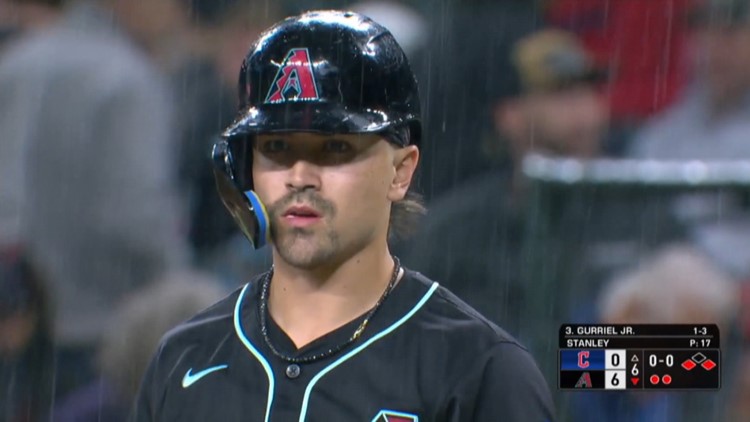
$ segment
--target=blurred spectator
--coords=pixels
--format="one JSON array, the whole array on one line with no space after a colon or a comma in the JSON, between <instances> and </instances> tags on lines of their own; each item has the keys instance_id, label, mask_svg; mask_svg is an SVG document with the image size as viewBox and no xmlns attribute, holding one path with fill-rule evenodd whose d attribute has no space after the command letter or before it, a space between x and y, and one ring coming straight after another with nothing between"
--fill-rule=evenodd
<instances>
[{"instance_id":1,"label":"blurred spectator","mask_svg":"<svg viewBox=\"0 0 750 422\"><path fill-rule=\"evenodd\" d=\"M131 42L135 43L141 50L146 52L162 69L166 69L183 54L182 38L189 23L185 11L185 5L180 0L94 0L94 3L100 3L114 14L115 20L121 29L127 32Z\"/></svg>"},{"instance_id":2,"label":"blurred spectator","mask_svg":"<svg viewBox=\"0 0 750 422\"><path fill-rule=\"evenodd\" d=\"M548 155L591 158L599 155L609 122L609 111L600 87L607 77L606 70L598 67L572 34L554 30L544 30L518 42L512 56L513 63L518 70L520 95L504 97L495 103L492 116L495 128L506 143L498 146L507 148L512 162L517 163L531 151Z\"/></svg>"},{"instance_id":3,"label":"blurred spectator","mask_svg":"<svg viewBox=\"0 0 750 422\"><path fill-rule=\"evenodd\" d=\"M513 333L518 333L523 296L521 278L523 246L526 214L520 172L521 161L526 154L536 151L556 155L584 158L597 156L607 127L607 105L597 88L605 75L602 69L596 68L585 51L573 37L563 32L544 30L519 40L513 51L513 74L507 76L518 80L517 96L497 99L491 112L497 136L494 140L510 159L510 163L499 165L497 171L466 183L433 203L422 231L408 247L405 263L415 269L432 275L439 282L454 280L456 284L446 286L481 312Z\"/></svg>"},{"instance_id":4,"label":"blurred spectator","mask_svg":"<svg viewBox=\"0 0 750 422\"><path fill-rule=\"evenodd\" d=\"M643 1L621 0L548 0L546 14L549 24L575 33L594 56L598 62L612 67L617 76L607 88L612 112L613 124L637 126L645 119L670 105L685 86L689 70L686 64L686 44L687 28L685 17L693 0L653 0Z\"/></svg>"},{"instance_id":5,"label":"blurred spectator","mask_svg":"<svg viewBox=\"0 0 750 422\"><path fill-rule=\"evenodd\" d=\"M416 189L422 192L428 202L469 179L492 169L492 162L481 149L484 135L492 131L490 113L494 99L516 89L509 54L514 42L537 28L540 16L533 1L461 0L440 1L438 8L433 1L426 9L428 39L425 49L416 52L411 62L416 73L424 106L424 139L429 140L421 145L421 157Z\"/></svg>"},{"instance_id":6,"label":"blurred spectator","mask_svg":"<svg viewBox=\"0 0 750 422\"><path fill-rule=\"evenodd\" d=\"M23 188L20 182L23 178L23 138L19 136L4 137L0 145L0 240L5 241L11 240L14 242L20 240L20 222ZM63 0L0 0L0 45L0 49L8 45L12 45L11 41L15 41L19 35L23 34L31 36L52 23L61 13ZM11 100L10 92L0 93L0 100ZM8 109L10 105L0 106L0 110Z\"/></svg>"},{"instance_id":7,"label":"blurred spectator","mask_svg":"<svg viewBox=\"0 0 750 422\"><path fill-rule=\"evenodd\" d=\"M0 257L0 420L7 422L30 422L41 421L51 407L55 379L53 342L51 332L50 310L47 297L48 293L39 276L26 256L6 250Z\"/></svg>"},{"instance_id":8,"label":"blurred spectator","mask_svg":"<svg viewBox=\"0 0 750 422\"><path fill-rule=\"evenodd\" d=\"M723 363L726 375L722 381L724 388L734 386L736 379L728 371L736 360L731 355L738 350L729 346L733 325L738 316L739 302L739 285L714 265L711 260L693 247L686 245L672 245L662 249L641 265L618 276L602 290L598 303L599 316L602 323L613 324L717 324L720 330L724 355ZM596 394L584 400L577 399L576 421L654 421L675 420L686 421L727 420L720 416L726 411L721 404L724 398L719 395L697 397L657 394L646 397L639 394L609 395Z\"/></svg>"},{"instance_id":9,"label":"blurred spectator","mask_svg":"<svg viewBox=\"0 0 750 422\"><path fill-rule=\"evenodd\" d=\"M12 156L2 156L18 166L4 183L17 186L22 193L21 210L21 231L28 247L49 284L56 311L54 321L61 354L58 367L58 393L89 377L89 358L96 340L107 329L105 316L121 296L167 269L185 263L186 248L178 226L184 222L176 206L176 186L173 160L175 148L172 112L164 82L143 53L137 49L112 19L120 17L120 8L110 9L121 0L108 0L97 3L74 2L57 24L35 36L23 39L5 53L0 64L0 140L14 147ZM136 6L150 2L128 2Z\"/></svg>"},{"instance_id":10,"label":"blurred spectator","mask_svg":"<svg viewBox=\"0 0 750 422\"><path fill-rule=\"evenodd\" d=\"M682 99L646 125L634 140L632 156L638 158L666 160L725 160L750 159L750 69L750 0L705 0L699 2L690 15L692 28L694 81ZM745 233L750 229L750 215L746 198L730 193L711 195L692 195L681 197L674 206L676 217L692 228L693 239L700 248L735 277L744 279L750 276L750 239Z\"/></svg>"},{"instance_id":11,"label":"blurred spectator","mask_svg":"<svg viewBox=\"0 0 750 422\"><path fill-rule=\"evenodd\" d=\"M598 305L600 317L603 323L612 324L718 324L721 333L729 333L729 326L738 316L740 292L739 285L713 264L709 258L701 254L698 250L686 245L673 245L665 248L650 258L647 262L616 278L602 291Z\"/></svg>"},{"instance_id":12,"label":"blurred spectator","mask_svg":"<svg viewBox=\"0 0 750 422\"><path fill-rule=\"evenodd\" d=\"M700 160L713 160L750 158L750 143L747 135L750 130L750 3L746 0L707 0L692 12L692 26L694 81L684 97L647 125L634 141L632 155L638 158Z\"/></svg>"},{"instance_id":13,"label":"blurred spectator","mask_svg":"<svg viewBox=\"0 0 750 422\"><path fill-rule=\"evenodd\" d=\"M169 274L127 297L114 312L112 328L105 336L98 352L98 367L100 378L65 397L53 412L52 419L57 422L117 422L126 420L135 397L143 374L163 335L177 325L220 299L225 293L214 279L206 274L189 272L178 272Z\"/></svg>"},{"instance_id":14,"label":"blurred spectator","mask_svg":"<svg viewBox=\"0 0 750 422\"><path fill-rule=\"evenodd\" d=\"M209 157L213 143L221 131L229 125L236 115L236 76L248 47L263 30L280 18L278 8L272 3L256 0L247 1L235 0L172 0L181 4L185 18L189 23L183 38L185 53L173 66L170 74L175 101L179 106L178 122L180 140L179 169L180 180L187 191L189 216L189 238L199 263L204 265L217 247L238 232L234 223L221 202L216 192L211 163Z\"/></svg>"}]
</instances>

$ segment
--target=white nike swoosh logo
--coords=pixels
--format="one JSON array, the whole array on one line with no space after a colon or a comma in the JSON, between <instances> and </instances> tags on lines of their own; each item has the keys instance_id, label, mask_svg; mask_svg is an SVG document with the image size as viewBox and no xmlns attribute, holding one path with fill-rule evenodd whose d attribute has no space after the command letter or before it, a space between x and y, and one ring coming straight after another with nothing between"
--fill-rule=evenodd
<instances>
[{"instance_id":1,"label":"white nike swoosh logo","mask_svg":"<svg viewBox=\"0 0 750 422\"><path fill-rule=\"evenodd\" d=\"M217 371L225 369L229 366L225 364L223 365L219 365L207 368L192 375L192 368L188 369L182 381L183 388L187 388L205 376Z\"/></svg>"}]
</instances>

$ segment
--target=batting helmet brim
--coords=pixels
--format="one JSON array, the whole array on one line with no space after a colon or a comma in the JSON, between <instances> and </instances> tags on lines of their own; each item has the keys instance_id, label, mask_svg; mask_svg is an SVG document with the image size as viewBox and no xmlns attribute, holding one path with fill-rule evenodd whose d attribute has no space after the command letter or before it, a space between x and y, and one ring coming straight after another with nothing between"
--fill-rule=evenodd
<instances>
[{"instance_id":1,"label":"batting helmet brim","mask_svg":"<svg viewBox=\"0 0 750 422\"><path fill-rule=\"evenodd\" d=\"M408 125L411 133L409 144L418 144L421 133L421 125L417 116L407 114L370 110L355 112L350 111L338 104L324 103L289 103L276 105L268 105L261 110L255 107L247 108L223 134L224 139L229 139L264 133L307 132L331 134L382 133L392 128ZM398 141L389 138L393 143Z\"/></svg>"}]
</instances>

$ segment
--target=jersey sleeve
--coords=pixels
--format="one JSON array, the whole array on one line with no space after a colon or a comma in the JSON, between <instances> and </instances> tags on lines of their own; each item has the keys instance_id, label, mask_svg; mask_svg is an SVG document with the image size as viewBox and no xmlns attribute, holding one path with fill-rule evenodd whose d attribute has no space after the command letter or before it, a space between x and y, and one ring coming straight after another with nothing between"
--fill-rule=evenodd
<instances>
[{"instance_id":1,"label":"jersey sleeve","mask_svg":"<svg viewBox=\"0 0 750 422\"><path fill-rule=\"evenodd\" d=\"M456 386L448 407L448 420L452 422L495 422L499 420L506 422L554 422L554 408L548 385L530 354L516 343L504 342L496 345L472 368Z\"/></svg>"}]
</instances>

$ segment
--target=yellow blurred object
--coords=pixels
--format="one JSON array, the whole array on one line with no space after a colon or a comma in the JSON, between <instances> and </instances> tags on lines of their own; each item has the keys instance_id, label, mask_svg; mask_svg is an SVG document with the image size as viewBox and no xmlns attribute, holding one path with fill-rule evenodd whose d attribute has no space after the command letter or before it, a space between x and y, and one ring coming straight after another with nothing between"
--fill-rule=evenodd
<instances>
[{"instance_id":1,"label":"yellow blurred object","mask_svg":"<svg viewBox=\"0 0 750 422\"><path fill-rule=\"evenodd\" d=\"M522 39L515 46L512 58L522 82L524 90L528 92L541 92L555 90L577 82L595 82L605 79L607 75L607 70L597 67L594 60L574 35L565 31L553 29L548 29L537 32Z\"/></svg>"}]
</instances>

